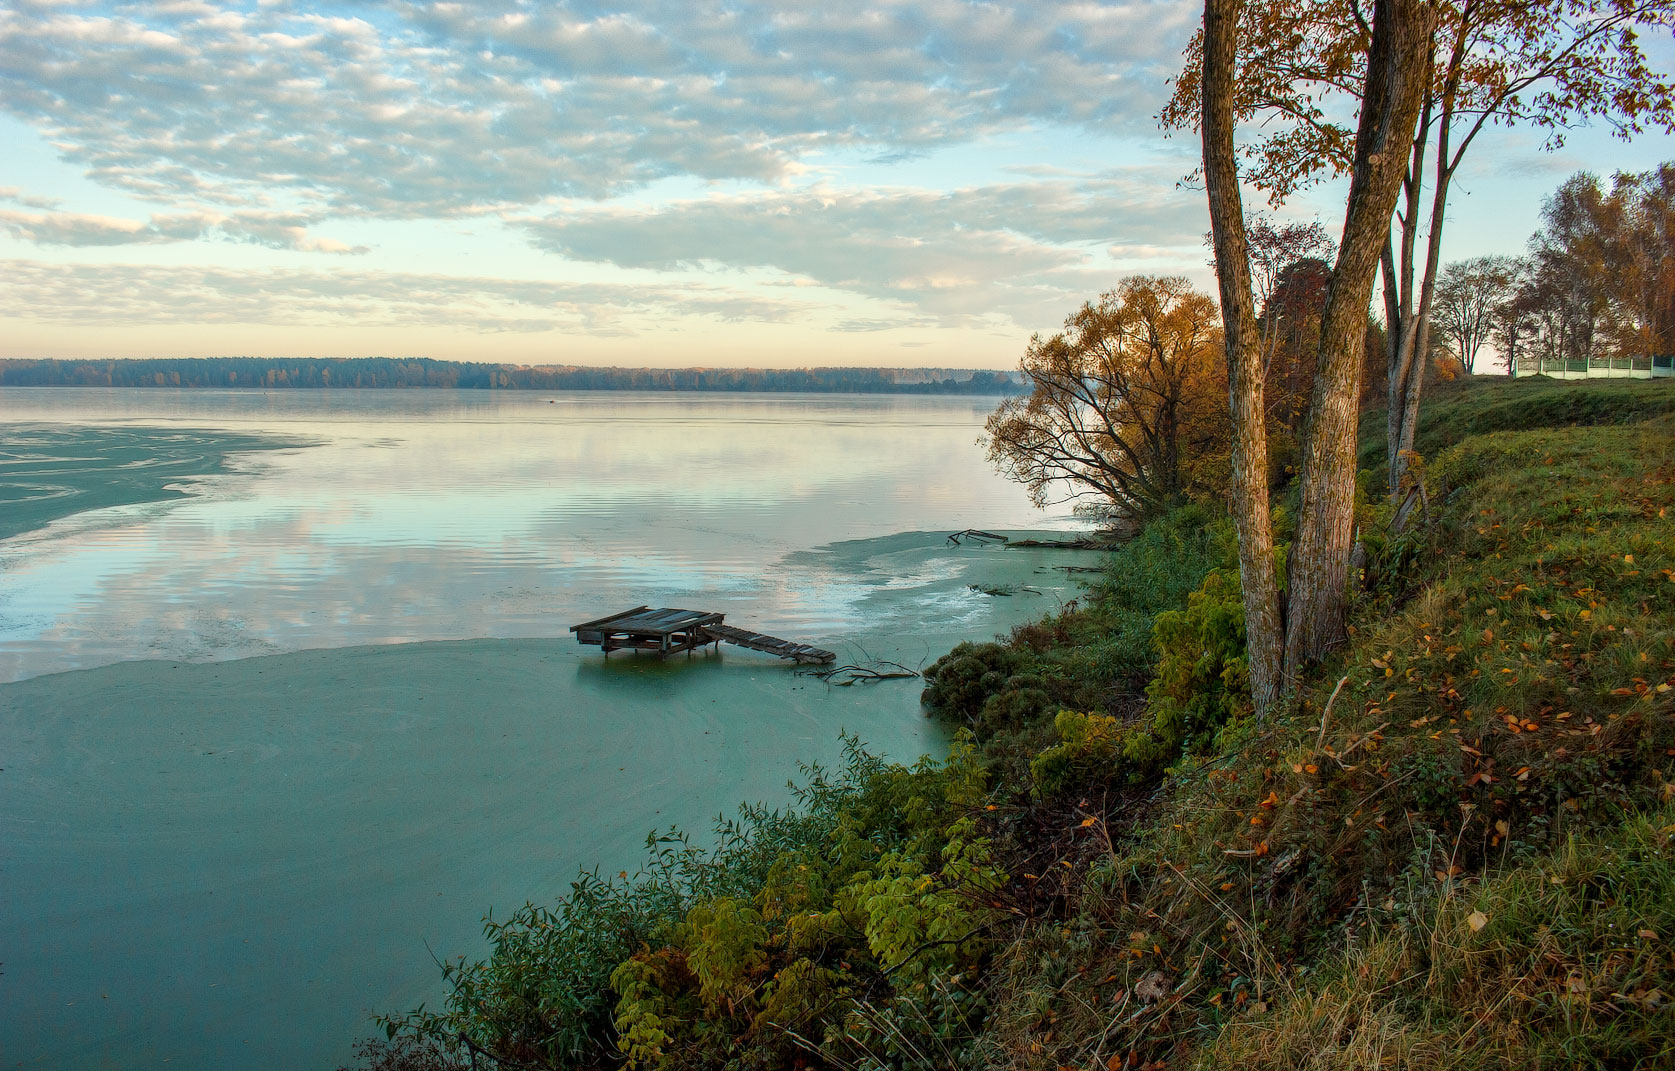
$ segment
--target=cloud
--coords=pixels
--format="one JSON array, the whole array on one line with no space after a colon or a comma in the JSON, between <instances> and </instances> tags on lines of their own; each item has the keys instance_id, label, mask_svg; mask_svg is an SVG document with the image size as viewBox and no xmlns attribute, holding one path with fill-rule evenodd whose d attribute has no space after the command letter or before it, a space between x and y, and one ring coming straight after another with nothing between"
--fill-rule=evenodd
<instances>
[{"instance_id":1,"label":"cloud","mask_svg":"<svg viewBox=\"0 0 1675 1071\"><path fill-rule=\"evenodd\" d=\"M800 6L733 0L649 0L608 13L583 3L515 4L493 0L423 4L401 0L321 11L285 2L224 10L194 2L120 4L18 0L0 12L0 106L44 132L66 158L106 185L151 198L252 209L302 205L311 211L413 218L497 210L554 197L607 198L671 175L777 183L831 148L858 147L889 158L1032 125L1057 124L1108 132L1147 130L1197 10L1180 0L1095 4L1080 0L880 0Z\"/></svg>"},{"instance_id":2,"label":"cloud","mask_svg":"<svg viewBox=\"0 0 1675 1071\"><path fill-rule=\"evenodd\" d=\"M62 202L54 198L48 198L28 195L18 187L12 186L2 186L0 190L0 199L33 208L51 210L58 208Z\"/></svg>"},{"instance_id":3,"label":"cloud","mask_svg":"<svg viewBox=\"0 0 1675 1071\"><path fill-rule=\"evenodd\" d=\"M788 322L804 318L822 307L814 301L777 300L721 286L644 286L584 283L566 284L483 277L457 277L414 273L228 269L116 264L60 264L17 260L0 262L8 286L0 289L0 317L67 325L137 325L432 326L494 332L534 332L557 330L603 336L631 334L648 321L666 325L669 318L696 317L725 322Z\"/></svg>"},{"instance_id":4,"label":"cloud","mask_svg":"<svg viewBox=\"0 0 1675 1071\"><path fill-rule=\"evenodd\" d=\"M704 198L645 208L572 204L550 217L514 219L540 248L575 260L605 262L626 268L673 270L685 268L773 269L799 280L897 303L905 309L953 323L1003 315L1025 324L1056 321L1067 305L1098 292L1112 283L1102 247L1141 249L1166 244L1204 229L1201 198L1178 190L1161 174L1139 172L1062 181L1020 182L949 191L902 188L857 190L806 188Z\"/></svg>"},{"instance_id":5,"label":"cloud","mask_svg":"<svg viewBox=\"0 0 1675 1071\"><path fill-rule=\"evenodd\" d=\"M305 219L292 215L269 213L237 213L230 215L198 212L152 216L148 222L99 215L62 212L22 212L0 208L0 227L18 238L43 245L98 246L169 243L217 237L227 240L298 251L361 255L369 250L365 246L351 246L333 239L312 236L307 232Z\"/></svg>"}]
</instances>

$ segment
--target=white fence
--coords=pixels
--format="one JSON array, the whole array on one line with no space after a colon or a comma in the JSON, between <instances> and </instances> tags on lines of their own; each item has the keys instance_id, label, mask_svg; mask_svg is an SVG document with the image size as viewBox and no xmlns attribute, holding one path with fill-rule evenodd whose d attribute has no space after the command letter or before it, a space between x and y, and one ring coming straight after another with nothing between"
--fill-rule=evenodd
<instances>
[{"instance_id":1,"label":"white fence","mask_svg":"<svg viewBox=\"0 0 1675 1071\"><path fill-rule=\"evenodd\" d=\"M1642 379L1675 378L1675 355L1661 355L1648 358L1603 358L1586 361L1549 360L1544 358L1518 358L1515 375L1543 375L1557 379L1618 378Z\"/></svg>"}]
</instances>

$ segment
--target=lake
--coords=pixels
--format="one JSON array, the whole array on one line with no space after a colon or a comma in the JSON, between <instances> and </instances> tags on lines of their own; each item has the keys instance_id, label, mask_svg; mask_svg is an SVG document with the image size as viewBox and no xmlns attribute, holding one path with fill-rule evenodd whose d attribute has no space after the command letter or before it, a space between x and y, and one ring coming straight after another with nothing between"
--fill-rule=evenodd
<instances>
[{"instance_id":1,"label":"lake","mask_svg":"<svg viewBox=\"0 0 1675 1071\"><path fill-rule=\"evenodd\" d=\"M743 799L782 801L800 762L834 762L845 731L895 759L942 752L947 738L921 714L914 680L838 689L765 655L734 648L666 661L577 647L566 626L638 603L723 611L731 624L837 650L841 661L925 664L962 639L991 637L1077 596L1060 565L1087 562L1073 552L949 544L948 534L968 527L1017 533L1074 528L1065 510L1036 510L1021 489L991 472L976 441L993 399L949 397L400 391L258 392L5 389L0 392L0 579L0 866L0 1049L8 1066L70 1068L333 1068L372 1013L440 1000L436 957L481 954L481 917L561 895L580 867L633 870L649 831L675 824L700 834Z\"/></svg>"}]
</instances>

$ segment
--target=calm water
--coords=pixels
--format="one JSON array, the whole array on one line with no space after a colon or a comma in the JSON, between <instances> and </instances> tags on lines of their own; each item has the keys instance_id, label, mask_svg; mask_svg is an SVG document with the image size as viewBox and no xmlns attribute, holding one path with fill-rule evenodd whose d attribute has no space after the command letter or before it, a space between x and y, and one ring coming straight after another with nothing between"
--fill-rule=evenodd
<instances>
[{"instance_id":1,"label":"calm water","mask_svg":"<svg viewBox=\"0 0 1675 1071\"><path fill-rule=\"evenodd\" d=\"M237 454L230 471L186 480L190 497L79 513L0 544L0 895L0 1053L8 1067L334 1068L369 1013L437 1001L436 955L479 954L481 915L560 894L579 866L632 869L647 830L675 823L696 830L741 799L780 799L797 762L835 759L842 729L901 759L946 742L920 714L913 681L840 690L739 649L667 663L583 651L567 638L567 624L639 602L723 610L733 622L865 657L921 663L963 638L985 638L1075 595L1055 566L1080 559L1064 553L947 546L949 531L1067 528L989 470L975 441L990 402L955 398L387 392L0 391L0 435L122 425L277 439L284 447ZM977 582L1019 586L1009 599L974 592Z\"/></svg>"},{"instance_id":2,"label":"calm water","mask_svg":"<svg viewBox=\"0 0 1675 1071\"><path fill-rule=\"evenodd\" d=\"M0 681L136 658L218 659L312 648L434 639L551 636L605 608L647 602L702 605L810 640L839 640L872 624L864 610L874 579L851 575L848 563L786 557L812 547L909 531L1051 526L1065 518L1032 509L1021 489L992 473L974 442L992 402L970 398L396 391L259 393L0 390L0 418L9 423L62 422L158 425L272 435L311 446L241 456L238 474L192 481L200 496L191 501L100 511L0 545ZM938 612L980 615L990 601L973 595Z\"/></svg>"}]
</instances>

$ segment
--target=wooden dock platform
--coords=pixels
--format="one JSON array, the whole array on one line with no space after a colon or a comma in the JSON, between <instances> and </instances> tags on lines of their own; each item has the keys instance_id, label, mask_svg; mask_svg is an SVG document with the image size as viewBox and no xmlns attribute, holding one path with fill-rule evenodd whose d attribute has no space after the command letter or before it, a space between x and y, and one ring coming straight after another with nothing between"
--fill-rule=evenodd
<instances>
[{"instance_id":1,"label":"wooden dock platform","mask_svg":"<svg viewBox=\"0 0 1675 1071\"><path fill-rule=\"evenodd\" d=\"M571 626L580 644L600 646L607 656L612 650L652 651L662 657L716 643L725 642L792 660L800 664L829 664L835 661L835 652L725 625L723 614L674 608L653 609L647 606L639 606L628 610Z\"/></svg>"}]
</instances>

